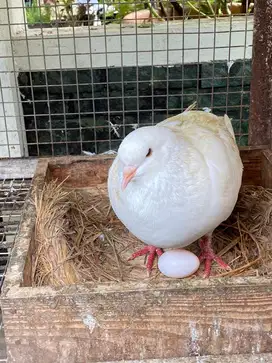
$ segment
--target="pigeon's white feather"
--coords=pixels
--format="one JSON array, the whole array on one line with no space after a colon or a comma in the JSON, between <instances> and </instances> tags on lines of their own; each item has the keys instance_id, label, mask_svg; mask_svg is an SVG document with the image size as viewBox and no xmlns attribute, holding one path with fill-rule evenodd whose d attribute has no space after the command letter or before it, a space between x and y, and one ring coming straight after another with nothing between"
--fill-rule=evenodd
<instances>
[{"instance_id":1,"label":"pigeon's white feather","mask_svg":"<svg viewBox=\"0 0 272 363\"><path fill-rule=\"evenodd\" d=\"M221 117L202 111L188 111L159 123L155 126L137 129L125 138L109 171L108 186L109 195L112 206L117 216L132 233L146 244L164 248L183 247L193 242L205 234L214 230L220 223L228 218L236 203L241 183L243 168L230 120L227 116ZM142 147L155 147L152 157L139 168L139 174L135 176L124 191L121 190L123 166L130 161L137 165L138 144Z\"/></svg>"}]
</instances>

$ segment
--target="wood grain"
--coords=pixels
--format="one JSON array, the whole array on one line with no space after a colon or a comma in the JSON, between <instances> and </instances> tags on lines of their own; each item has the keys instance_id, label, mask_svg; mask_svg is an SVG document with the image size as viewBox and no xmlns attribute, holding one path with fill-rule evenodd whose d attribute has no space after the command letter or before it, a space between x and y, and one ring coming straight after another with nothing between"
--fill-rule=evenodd
<instances>
[{"instance_id":1,"label":"wood grain","mask_svg":"<svg viewBox=\"0 0 272 363\"><path fill-rule=\"evenodd\" d=\"M254 22L252 64L252 77L250 89L251 93L249 129L249 144L255 146L266 144L271 148L271 133L272 105L271 101L272 95L271 83L272 81L272 54L271 50L272 38L272 32L269 30L272 22L272 4L270 0L257 0L254 4Z\"/></svg>"},{"instance_id":2,"label":"wood grain","mask_svg":"<svg viewBox=\"0 0 272 363\"><path fill-rule=\"evenodd\" d=\"M75 159L68 158L68 163L66 158L49 160L49 170L51 179L57 179L59 183L65 181L65 186L68 187L86 188L91 187L102 184L107 183L108 173L109 168L114 158L112 156L106 157L105 156L101 157L98 156L94 158L86 157L83 158L81 157Z\"/></svg>"},{"instance_id":3,"label":"wood grain","mask_svg":"<svg viewBox=\"0 0 272 363\"><path fill-rule=\"evenodd\" d=\"M210 356L183 358L178 358L159 360L155 359L149 360L140 360L126 361L125 363L272 363L272 354L268 353L266 354L243 354L227 356ZM113 361L109 361L106 363L113 363ZM114 363L121 363L120 361Z\"/></svg>"},{"instance_id":4,"label":"wood grain","mask_svg":"<svg viewBox=\"0 0 272 363\"><path fill-rule=\"evenodd\" d=\"M263 153L262 159L261 170L262 181L262 185L267 188L272 188L272 151L270 150L265 150Z\"/></svg>"},{"instance_id":5,"label":"wood grain","mask_svg":"<svg viewBox=\"0 0 272 363\"><path fill-rule=\"evenodd\" d=\"M95 157L60 157L51 159L47 159L49 172L47 176L51 179L56 179L60 182L65 181L65 187L76 187L78 188L91 187L98 184L102 184L107 182L108 170L114 158L113 156L97 156ZM252 185L261 185L261 166L263 150L264 149L258 148L245 147L240 149L240 154L244 165L243 184ZM44 164L38 169L42 171ZM43 159L40 163L44 163Z\"/></svg>"},{"instance_id":6,"label":"wood grain","mask_svg":"<svg viewBox=\"0 0 272 363\"><path fill-rule=\"evenodd\" d=\"M243 177L242 183L245 185L261 185L261 162L262 158L263 150L258 149L255 149L251 150L240 150L240 155L244 166Z\"/></svg>"},{"instance_id":7,"label":"wood grain","mask_svg":"<svg viewBox=\"0 0 272 363\"><path fill-rule=\"evenodd\" d=\"M0 362L2 362L7 356L6 350L6 346L4 336L4 332L2 324L2 317L0 314L0 326L1 324L0 331Z\"/></svg>"},{"instance_id":8,"label":"wood grain","mask_svg":"<svg viewBox=\"0 0 272 363\"><path fill-rule=\"evenodd\" d=\"M79 294L50 296L50 288L47 295L32 297L28 299L3 299L2 303L9 362L32 363L46 363L65 362L74 363L115 360L146 359L160 359L208 355L219 355L261 353L271 352L272 310L272 288L270 284L257 286L220 286L203 289L170 288L166 289L152 288L148 290L102 292Z\"/></svg>"}]
</instances>

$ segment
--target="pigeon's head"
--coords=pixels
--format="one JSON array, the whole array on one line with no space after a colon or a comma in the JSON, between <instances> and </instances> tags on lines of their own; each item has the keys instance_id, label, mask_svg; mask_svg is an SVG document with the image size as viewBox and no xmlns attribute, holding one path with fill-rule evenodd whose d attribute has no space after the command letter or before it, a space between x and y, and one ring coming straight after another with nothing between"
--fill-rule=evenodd
<instances>
[{"instance_id":1,"label":"pigeon's head","mask_svg":"<svg viewBox=\"0 0 272 363\"><path fill-rule=\"evenodd\" d=\"M123 166L123 172L122 189L124 190L132 179L140 178L144 176L150 177L152 173L159 172L165 162L169 159L171 152L171 144L172 146L175 138L173 132L163 127L157 127L151 126L149 127L142 127L133 131L125 137L120 146L118 152L118 156Z\"/></svg>"}]
</instances>

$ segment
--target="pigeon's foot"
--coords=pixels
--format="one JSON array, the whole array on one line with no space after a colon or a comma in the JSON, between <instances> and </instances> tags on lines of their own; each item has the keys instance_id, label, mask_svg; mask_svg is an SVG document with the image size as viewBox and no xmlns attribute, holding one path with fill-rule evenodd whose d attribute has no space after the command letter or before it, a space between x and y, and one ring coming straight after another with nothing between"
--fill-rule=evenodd
<instances>
[{"instance_id":1,"label":"pigeon's foot","mask_svg":"<svg viewBox=\"0 0 272 363\"><path fill-rule=\"evenodd\" d=\"M205 265L203 277L207 279L210 275L212 262L215 261L221 268L226 270L231 268L222 260L222 259L215 254L213 250L211 245L212 243L212 234L207 234L200 239L199 242L201 250L201 253L199 257L200 262L201 262L205 261Z\"/></svg>"},{"instance_id":2,"label":"pigeon's foot","mask_svg":"<svg viewBox=\"0 0 272 363\"><path fill-rule=\"evenodd\" d=\"M150 246L143 247L145 248L139 250L132 254L132 256L127 260L129 261L141 256L148 254L147 263L146 265L148 276L150 276L156 254L159 258L163 253L162 249L152 246L148 245Z\"/></svg>"}]
</instances>

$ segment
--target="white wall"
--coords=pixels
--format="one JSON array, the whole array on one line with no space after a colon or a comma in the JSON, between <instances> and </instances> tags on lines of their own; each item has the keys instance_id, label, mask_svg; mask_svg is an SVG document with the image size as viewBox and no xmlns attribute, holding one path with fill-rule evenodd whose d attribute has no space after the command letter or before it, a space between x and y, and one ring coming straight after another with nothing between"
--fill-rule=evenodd
<instances>
[{"instance_id":1,"label":"white wall","mask_svg":"<svg viewBox=\"0 0 272 363\"><path fill-rule=\"evenodd\" d=\"M14 63L12 43L12 38L17 32L21 32L24 19L21 9L17 9L13 7L22 6L22 0L0 0L0 84L0 157L19 157L25 155L25 138L23 113L17 86L17 77L14 71L15 66ZM3 8L8 4L9 10Z\"/></svg>"},{"instance_id":2,"label":"white wall","mask_svg":"<svg viewBox=\"0 0 272 363\"><path fill-rule=\"evenodd\" d=\"M227 62L238 59L251 58L252 48L253 21L252 16L248 17L222 18L215 21L211 19L189 20L182 22L173 22L155 25L151 28L122 27L118 25L96 28L80 27L76 28L28 29L24 26L25 18L23 9L15 9L14 6L21 6L23 0L0 0L0 7L5 7L6 1L13 6L9 11L0 9L0 24L12 24L10 28L6 25L0 25L0 39L7 40L0 42L0 74L2 87L4 87L0 93L0 157L19 157L26 155L25 140L21 105L18 99L17 82L17 72L24 71L38 71L62 69L115 67L155 65L155 66L197 62L203 62L223 60ZM13 30L11 35L9 29Z\"/></svg>"},{"instance_id":3,"label":"white wall","mask_svg":"<svg viewBox=\"0 0 272 363\"><path fill-rule=\"evenodd\" d=\"M252 32L253 24L252 16L247 18L243 17L231 19L223 18L216 21L207 19L195 20L188 20L184 22L174 22L163 24L157 24L152 28L119 27L121 25L112 25L105 28L94 28L89 31L85 27L52 29L34 30L28 30L27 34L19 32L14 40L15 58L19 70L28 70L30 64L32 70L37 70L66 68L71 69L76 68L90 68L129 66L160 65L170 65L182 63L203 62L215 60L231 60L247 58L251 58Z\"/></svg>"}]
</instances>

